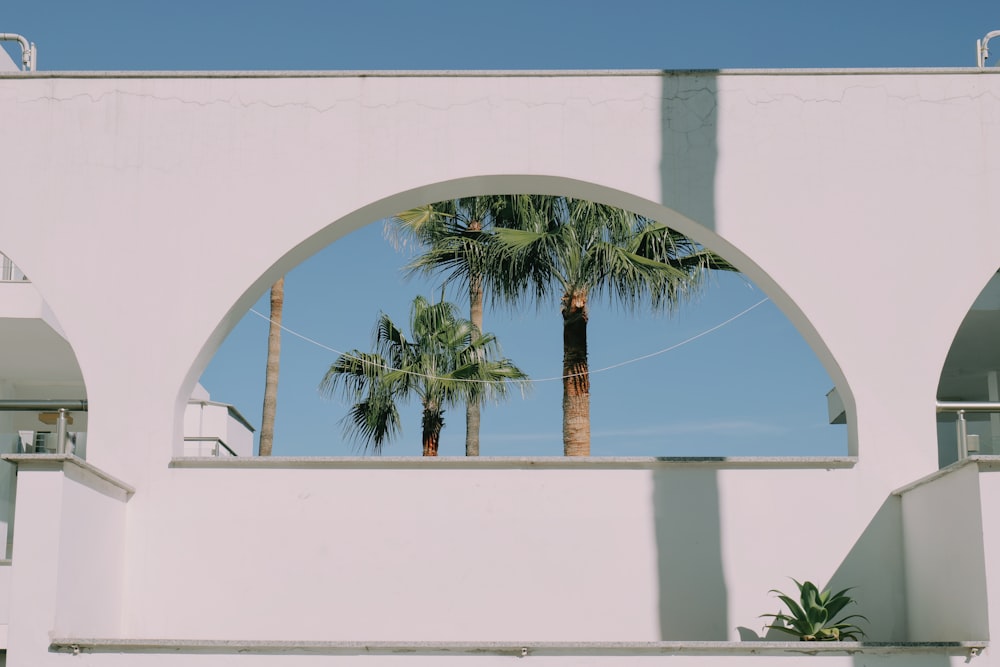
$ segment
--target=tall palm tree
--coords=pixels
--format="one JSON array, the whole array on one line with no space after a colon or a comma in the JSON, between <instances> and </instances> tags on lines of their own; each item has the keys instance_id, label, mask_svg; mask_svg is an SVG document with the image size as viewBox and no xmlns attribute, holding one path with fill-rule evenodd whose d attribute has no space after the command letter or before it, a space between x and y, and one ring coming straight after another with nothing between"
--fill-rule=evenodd
<instances>
[{"instance_id":1,"label":"tall palm tree","mask_svg":"<svg viewBox=\"0 0 1000 667\"><path fill-rule=\"evenodd\" d=\"M525 297L536 302L552 296L558 296L563 324L563 427L564 455L585 456L590 455L590 389L587 334L589 300L604 297L632 311L647 302L652 308L670 310L697 292L708 269L735 270L730 264L682 234L656 222L625 210L584 200L549 196L519 195L508 198L516 226L495 226L485 247L491 252L483 273L487 291L511 302Z\"/></svg>"},{"instance_id":2,"label":"tall palm tree","mask_svg":"<svg viewBox=\"0 0 1000 667\"><path fill-rule=\"evenodd\" d=\"M265 381L259 449L259 456L270 456L272 452L274 427L276 413L278 382L280 366L280 340L284 293L284 276L271 286L270 295L270 320L266 366Z\"/></svg>"},{"instance_id":3,"label":"tall palm tree","mask_svg":"<svg viewBox=\"0 0 1000 667\"><path fill-rule=\"evenodd\" d=\"M514 384L526 389L527 376L508 359L500 357L499 347L493 335L480 332L471 321L458 317L454 305L447 302L431 303L419 296L414 299L410 317L411 340L385 313L379 315L374 331L372 352L352 351L342 355L330 366L320 385L321 392L329 396L339 393L355 403L344 420L346 433L361 443L364 449L379 454L386 443L400 432L398 403L416 395L422 406L422 447L424 456L437 456L445 409L468 401L501 400L507 398Z\"/></svg>"},{"instance_id":4,"label":"tall palm tree","mask_svg":"<svg viewBox=\"0 0 1000 667\"><path fill-rule=\"evenodd\" d=\"M439 202L404 211L393 218L386 232L397 248L408 240L415 240L424 250L407 267L411 273L445 273L445 283L455 283L467 289L469 297L469 318L479 331L483 331L483 296L482 261L485 255L483 241L488 238L483 232L490 228L507 202L503 196L475 196ZM471 400L466 403L466 456L480 455L480 433L481 411L479 401Z\"/></svg>"}]
</instances>

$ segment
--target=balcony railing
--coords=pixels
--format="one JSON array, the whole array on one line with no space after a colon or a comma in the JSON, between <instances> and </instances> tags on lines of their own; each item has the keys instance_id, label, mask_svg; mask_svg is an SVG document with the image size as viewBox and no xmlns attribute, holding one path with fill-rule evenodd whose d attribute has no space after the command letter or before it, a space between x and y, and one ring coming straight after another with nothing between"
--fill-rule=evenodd
<instances>
[{"instance_id":1,"label":"balcony railing","mask_svg":"<svg viewBox=\"0 0 1000 667\"><path fill-rule=\"evenodd\" d=\"M958 460L962 460L968 457L970 453L978 453L980 449L980 435L969 433L969 421L966 415L977 414L986 414L991 415L991 422L1000 420L1000 402L969 402L937 401L937 414L948 413L955 414L956 418L955 422L957 442L957 452ZM995 437L999 435L997 428L991 428L991 434Z\"/></svg>"},{"instance_id":2,"label":"balcony railing","mask_svg":"<svg viewBox=\"0 0 1000 667\"><path fill-rule=\"evenodd\" d=\"M86 458L87 400L39 400L9 399L0 401L0 454L73 454L81 458ZM0 558L10 559L13 543L16 466L0 464Z\"/></svg>"},{"instance_id":3,"label":"balcony railing","mask_svg":"<svg viewBox=\"0 0 1000 667\"><path fill-rule=\"evenodd\" d=\"M0 282L18 282L29 281L25 275L13 262L10 258L0 252Z\"/></svg>"},{"instance_id":4,"label":"balcony railing","mask_svg":"<svg viewBox=\"0 0 1000 667\"><path fill-rule=\"evenodd\" d=\"M74 412L87 412L87 400L14 400L0 400L0 413L6 413L0 428L0 448L5 453L39 453L72 454L85 459L86 433L79 422L74 430Z\"/></svg>"},{"instance_id":5,"label":"balcony railing","mask_svg":"<svg viewBox=\"0 0 1000 667\"><path fill-rule=\"evenodd\" d=\"M189 457L234 457L238 455L220 438L211 436L188 436L184 438L184 456Z\"/></svg>"}]
</instances>

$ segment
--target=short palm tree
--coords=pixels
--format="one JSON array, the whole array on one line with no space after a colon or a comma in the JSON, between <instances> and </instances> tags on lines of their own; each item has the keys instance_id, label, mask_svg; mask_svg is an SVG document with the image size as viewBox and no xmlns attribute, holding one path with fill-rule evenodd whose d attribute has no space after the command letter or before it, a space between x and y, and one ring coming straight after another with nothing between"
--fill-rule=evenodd
<instances>
[{"instance_id":1,"label":"short palm tree","mask_svg":"<svg viewBox=\"0 0 1000 667\"><path fill-rule=\"evenodd\" d=\"M469 318L479 330L483 331L483 296L482 263L485 257L485 242L489 237L483 233L490 228L507 202L504 196L474 196L429 204L402 212L393 217L387 227L388 236L397 247L412 239L424 250L406 267L410 273L444 273L446 283L454 283L467 290L469 295ZM478 456L480 452L480 430L481 414L479 401L471 400L466 404L466 456Z\"/></svg>"},{"instance_id":2,"label":"short palm tree","mask_svg":"<svg viewBox=\"0 0 1000 667\"><path fill-rule=\"evenodd\" d=\"M583 456L590 455L590 389L587 335L590 299L604 297L630 310L647 303L654 309L669 310L697 292L708 270L736 270L729 263L682 234L659 223L621 209L584 200L552 196L519 195L509 197L509 218L517 223L493 228L483 274L487 292L511 303L524 298L538 302L553 295L559 298L563 327L563 427L564 455Z\"/></svg>"},{"instance_id":3,"label":"short palm tree","mask_svg":"<svg viewBox=\"0 0 1000 667\"><path fill-rule=\"evenodd\" d=\"M354 403L345 419L345 433L376 454L401 430L398 404L416 395L422 406L422 444L424 456L437 456L446 408L472 401L499 401L508 397L513 386L527 387L527 376L509 360L502 357L495 337L481 332L468 320L458 317L454 305L444 301L432 303L419 296L413 300L410 318L411 339L384 313L379 316L373 334L374 351L370 352L355 350L342 355L330 366L320 385L320 390L328 396L339 393Z\"/></svg>"}]
</instances>

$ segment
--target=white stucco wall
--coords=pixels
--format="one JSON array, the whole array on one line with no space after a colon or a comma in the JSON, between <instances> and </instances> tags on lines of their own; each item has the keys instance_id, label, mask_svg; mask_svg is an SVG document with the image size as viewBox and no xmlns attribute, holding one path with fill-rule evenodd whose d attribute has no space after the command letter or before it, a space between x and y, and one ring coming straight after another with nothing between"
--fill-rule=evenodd
<instances>
[{"instance_id":1,"label":"white stucco wall","mask_svg":"<svg viewBox=\"0 0 1000 667\"><path fill-rule=\"evenodd\" d=\"M57 577L59 589L59 599L53 631L59 633L71 627L73 632L93 636L115 636L122 628L122 614L123 584L126 570L124 540L126 504L120 494L83 483L70 474L64 485Z\"/></svg>"},{"instance_id":2,"label":"white stucco wall","mask_svg":"<svg viewBox=\"0 0 1000 667\"><path fill-rule=\"evenodd\" d=\"M868 632L875 641L904 640L901 552L890 521L877 525L877 535L863 535L877 509L851 485L852 469L718 470L708 466L657 466L652 469L533 469L497 464L492 469L394 469L390 463L338 469L304 463L275 468L173 469L156 492L174 500L148 511L139 530L142 556L134 560L126 587L126 635L136 637L308 640L393 640L592 641L739 640L739 625L759 633L764 623L759 615L778 608L769 588L794 588L788 577L859 587L858 599L874 620ZM844 496L836 518L817 515L815 525L800 512L780 510L795 497Z\"/></svg>"},{"instance_id":3,"label":"white stucco wall","mask_svg":"<svg viewBox=\"0 0 1000 667\"><path fill-rule=\"evenodd\" d=\"M75 632L91 635L115 635L121 632L125 550L124 539L126 493L89 472L85 464L57 456L29 455L18 465L18 500L15 517L18 528L9 579L9 653L13 664L40 664L53 634L69 627Z\"/></svg>"},{"instance_id":4,"label":"white stucco wall","mask_svg":"<svg viewBox=\"0 0 1000 667\"><path fill-rule=\"evenodd\" d=\"M981 531L984 546L983 559L986 566L985 583L982 593L990 602L988 620L991 637L1000 637L1000 573L996 569L995 564L1000 561L1000 523L996 518L996 508L1000 506L1000 468L997 464L999 459L986 464L980 464L979 488L980 492L980 511L984 519ZM964 508L964 512L969 512L969 508Z\"/></svg>"},{"instance_id":5,"label":"white stucco wall","mask_svg":"<svg viewBox=\"0 0 1000 667\"><path fill-rule=\"evenodd\" d=\"M987 572L983 538L985 522L994 523L993 508L980 505L979 466L970 464L902 494L908 624L910 639L916 641L962 640L990 636L987 590L986 586Z\"/></svg>"},{"instance_id":6,"label":"white stucco wall","mask_svg":"<svg viewBox=\"0 0 1000 667\"><path fill-rule=\"evenodd\" d=\"M101 539L71 568L68 554L29 567L15 549L11 605L31 612L11 619L11 646L41 647L55 624L64 633L113 632L118 608L125 636L299 639L728 639L761 625L758 614L776 610L769 588L791 588L787 576L858 587L859 611L872 617L872 639L964 638L989 628L939 620L930 601L939 546L910 559L935 533L964 487L934 498L937 483L893 501L891 491L937 468L934 398L943 361L963 316L1000 263L1000 192L991 158L1000 142L1000 73L957 71L594 75L0 76L0 140L23 160L0 168L3 249L16 259L52 307L80 362L90 403L88 459L139 489L125 510L89 495L79 501L80 528L54 528L42 520L70 490L41 479L18 492L18 536L41 548L80 544L93 513ZM195 381L223 337L269 283L321 247L357 227L405 208L458 195L516 191L574 194L630 208L689 233L736 263L783 308L824 361L847 406L857 466L846 469L535 469L471 464L463 470L376 466L203 469L168 466L182 445L183 411ZM942 596L965 590L981 610L981 570L971 567ZM56 587L50 572L83 571L89 564L106 568L92 582ZM98 620L87 618L82 601L99 589L113 592ZM944 528L957 542L976 531L969 514ZM962 245L960 260L942 249L943 226ZM94 656L89 664L137 664L132 656ZM908 656L905 665L944 665L951 658ZM179 664L177 656L146 655L142 664ZM43 512L22 524L23 503L38 503ZM236 657L185 658L225 665ZM705 657L679 659L671 664L710 664Z\"/></svg>"},{"instance_id":7,"label":"white stucco wall","mask_svg":"<svg viewBox=\"0 0 1000 667\"><path fill-rule=\"evenodd\" d=\"M996 142L999 113L988 93L1000 86L996 73L888 73L601 76L394 76L76 78L11 76L0 81L1 137L26 159L0 174L9 220L33 219L34 225L3 225L6 247L51 302L78 354L93 408L91 459L123 475L162 465L179 442L181 403L217 344L267 282L342 233L409 205L473 191L538 190L582 195L624 205L669 222L729 255L788 312L825 361L855 417L851 441L895 464L878 468L902 482L935 468L931 411L919 416L913 408L932 401L944 356L960 320L996 266L997 226L981 224L998 208L988 147ZM949 263L948 280L918 268L940 262L939 238L913 229L933 229L947 218L950 234L966 243L961 262ZM126 444L120 415L135 414L135 431L156 445L140 449ZM82 252L95 261L70 269L69 254ZM239 255L216 252L239 238ZM97 301L76 298L81 291L106 295ZM151 245L150 230L172 229ZM937 303L935 318L925 318L927 302ZM422 155L421 169L410 166L409 155ZM906 262L885 261L895 252L905 252ZM155 359L146 351L162 336ZM891 451L905 441L906 457Z\"/></svg>"}]
</instances>

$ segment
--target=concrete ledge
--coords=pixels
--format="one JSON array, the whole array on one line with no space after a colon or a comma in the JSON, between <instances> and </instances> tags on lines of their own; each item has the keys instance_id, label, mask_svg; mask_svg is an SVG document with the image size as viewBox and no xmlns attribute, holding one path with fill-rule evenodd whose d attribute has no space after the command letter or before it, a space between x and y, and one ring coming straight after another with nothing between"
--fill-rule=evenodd
<instances>
[{"instance_id":1,"label":"concrete ledge","mask_svg":"<svg viewBox=\"0 0 1000 667\"><path fill-rule=\"evenodd\" d=\"M968 458L978 464L980 472L995 472L1000 470L1000 455L975 455Z\"/></svg>"},{"instance_id":2,"label":"concrete ledge","mask_svg":"<svg viewBox=\"0 0 1000 667\"><path fill-rule=\"evenodd\" d=\"M131 486L76 456L69 454L2 454L0 458L17 466L20 471L62 471L66 477L83 484L96 491L126 501L135 493L135 489Z\"/></svg>"},{"instance_id":3,"label":"concrete ledge","mask_svg":"<svg viewBox=\"0 0 1000 667\"><path fill-rule=\"evenodd\" d=\"M58 637L52 640L49 651L65 653L177 653L204 654L273 654L356 655L494 655L524 657L531 656L583 656L730 655L878 655L904 654L976 656L989 644L985 641L880 643L876 642L740 642L717 641L665 642L417 642L309 641L132 639L73 638Z\"/></svg>"},{"instance_id":4,"label":"concrete ledge","mask_svg":"<svg viewBox=\"0 0 1000 667\"><path fill-rule=\"evenodd\" d=\"M858 457L469 457L452 457L180 457L172 459L170 467L174 468L275 469L544 469L652 469L669 467L677 468L751 469L842 469L855 467Z\"/></svg>"},{"instance_id":5,"label":"concrete ledge","mask_svg":"<svg viewBox=\"0 0 1000 667\"><path fill-rule=\"evenodd\" d=\"M1000 455L972 455L955 462L893 491L892 495L899 496L963 468L968 465L977 465L979 472L995 472L1000 470Z\"/></svg>"}]
</instances>

